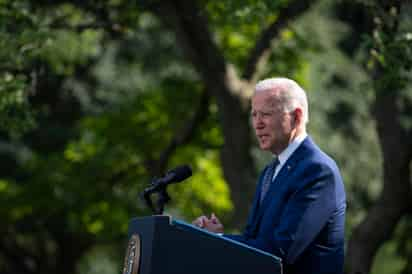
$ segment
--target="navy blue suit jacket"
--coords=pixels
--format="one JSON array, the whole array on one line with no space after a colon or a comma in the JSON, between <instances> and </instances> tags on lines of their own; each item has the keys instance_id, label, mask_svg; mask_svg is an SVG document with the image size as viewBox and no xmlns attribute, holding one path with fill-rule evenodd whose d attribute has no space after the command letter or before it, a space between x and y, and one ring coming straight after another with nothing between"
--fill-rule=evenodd
<instances>
[{"instance_id":1,"label":"navy blue suit jacket","mask_svg":"<svg viewBox=\"0 0 412 274\"><path fill-rule=\"evenodd\" d=\"M333 160L320 150L308 136L300 145L281 168L264 199L261 206L259 205L260 193L264 170L260 176L253 204L245 231L240 235L224 235L228 237L273 254L282 258L285 274L343 274L344 244L344 225L346 204L344 187L338 168Z\"/></svg>"}]
</instances>

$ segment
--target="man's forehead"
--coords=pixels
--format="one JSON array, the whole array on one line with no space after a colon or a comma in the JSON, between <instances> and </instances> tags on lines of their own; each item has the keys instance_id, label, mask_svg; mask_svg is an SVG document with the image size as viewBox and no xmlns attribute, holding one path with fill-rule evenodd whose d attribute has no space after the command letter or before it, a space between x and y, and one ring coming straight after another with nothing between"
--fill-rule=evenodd
<instances>
[{"instance_id":1,"label":"man's forehead","mask_svg":"<svg viewBox=\"0 0 412 274\"><path fill-rule=\"evenodd\" d=\"M276 91L269 90L267 91L261 91L257 93L254 94L251 99L252 104L258 102L262 102L266 104L274 104L278 102L279 100L278 92Z\"/></svg>"},{"instance_id":2,"label":"man's forehead","mask_svg":"<svg viewBox=\"0 0 412 274\"><path fill-rule=\"evenodd\" d=\"M273 98L269 97L268 98L260 100L252 100L251 106L251 110L277 110L279 107L278 101Z\"/></svg>"}]
</instances>

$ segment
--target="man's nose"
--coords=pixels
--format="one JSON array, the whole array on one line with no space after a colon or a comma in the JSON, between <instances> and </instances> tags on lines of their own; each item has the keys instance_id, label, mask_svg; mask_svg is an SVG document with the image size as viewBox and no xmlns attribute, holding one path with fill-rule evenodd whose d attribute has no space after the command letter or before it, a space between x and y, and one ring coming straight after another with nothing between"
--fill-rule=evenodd
<instances>
[{"instance_id":1,"label":"man's nose","mask_svg":"<svg viewBox=\"0 0 412 274\"><path fill-rule=\"evenodd\" d=\"M257 116L254 120L254 124L253 122L255 128L263 128L265 124L264 123L262 119L258 116L258 118Z\"/></svg>"}]
</instances>

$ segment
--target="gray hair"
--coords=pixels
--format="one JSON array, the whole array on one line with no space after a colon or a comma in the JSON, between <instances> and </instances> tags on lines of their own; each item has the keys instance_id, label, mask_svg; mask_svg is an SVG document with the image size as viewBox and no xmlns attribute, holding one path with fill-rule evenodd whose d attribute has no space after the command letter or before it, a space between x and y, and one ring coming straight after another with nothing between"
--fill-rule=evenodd
<instances>
[{"instance_id":1,"label":"gray hair","mask_svg":"<svg viewBox=\"0 0 412 274\"><path fill-rule=\"evenodd\" d=\"M303 120L305 124L309 121L308 107L308 103L306 93L296 82L290 79L286 78L268 78L257 83L255 87L255 93L263 91L274 90L278 90L282 91L279 95L278 99L279 99L284 111L293 111L298 107L302 108L303 112Z\"/></svg>"}]
</instances>

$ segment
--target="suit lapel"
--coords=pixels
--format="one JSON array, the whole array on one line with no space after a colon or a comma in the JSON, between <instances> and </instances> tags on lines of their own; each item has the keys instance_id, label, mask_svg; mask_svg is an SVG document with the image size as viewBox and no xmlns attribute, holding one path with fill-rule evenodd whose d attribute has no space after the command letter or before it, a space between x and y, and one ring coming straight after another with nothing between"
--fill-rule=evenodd
<instances>
[{"instance_id":1,"label":"suit lapel","mask_svg":"<svg viewBox=\"0 0 412 274\"><path fill-rule=\"evenodd\" d=\"M259 208L258 213L255 220L256 224L259 222L265 210L269 205L273 197L279 189L286 181L289 175L294 169L298 163L305 155L307 151L313 144L312 139L308 136L284 164L274 180L271 185L260 207Z\"/></svg>"}]
</instances>

